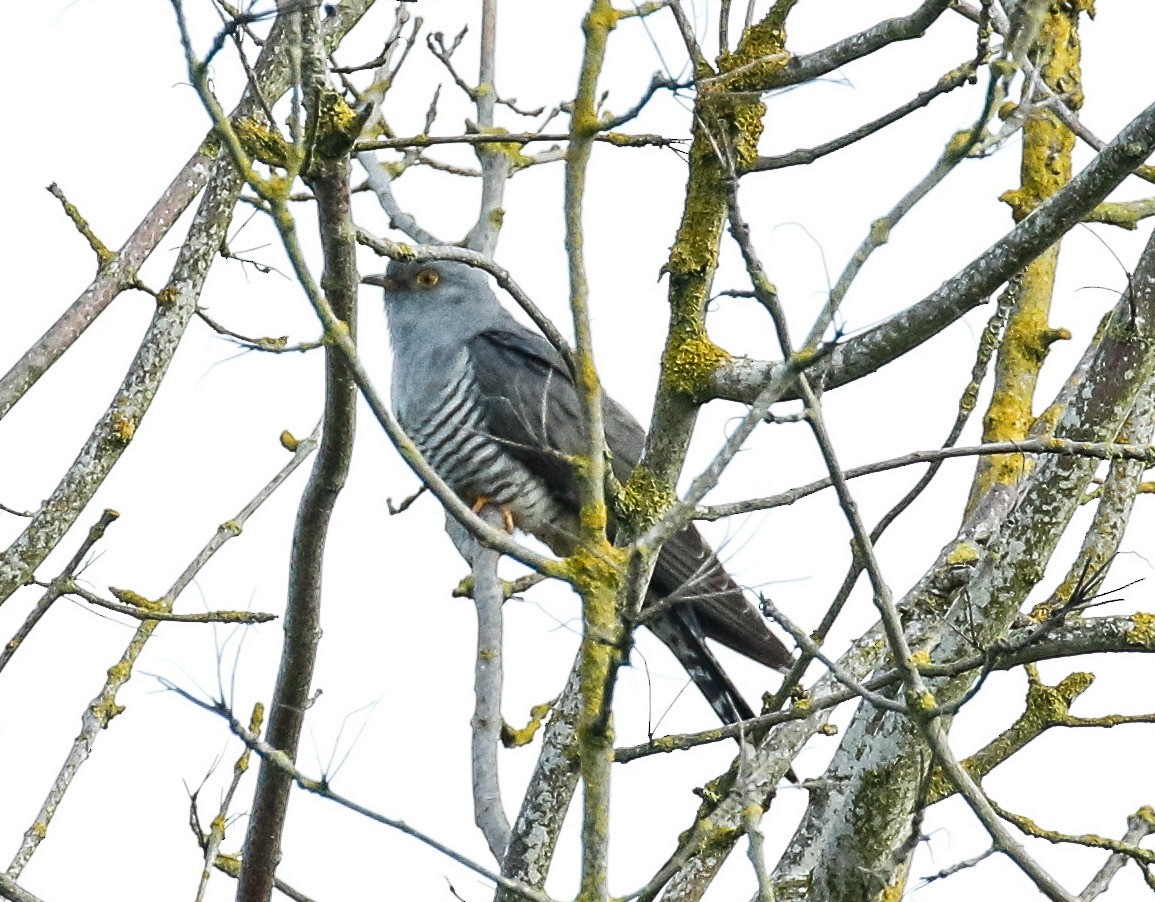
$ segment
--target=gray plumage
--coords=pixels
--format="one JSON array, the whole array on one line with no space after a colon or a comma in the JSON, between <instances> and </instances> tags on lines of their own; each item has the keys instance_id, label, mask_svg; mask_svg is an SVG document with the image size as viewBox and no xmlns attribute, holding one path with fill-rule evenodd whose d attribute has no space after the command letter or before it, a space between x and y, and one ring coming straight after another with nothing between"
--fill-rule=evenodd
<instances>
[{"instance_id":1,"label":"gray plumage","mask_svg":"<svg viewBox=\"0 0 1155 902\"><path fill-rule=\"evenodd\" d=\"M382 286L394 358L392 401L399 421L440 476L470 505L484 498L508 511L517 527L543 540L556 554L570 554L578 532L579 489L568 459L588 452L589 443L580 399L564 361L544 337L520 324L499 303L482 271L452 262L417 263L393 261L384 275L367 277L364 281ZM754 715L702 639L707 636L769 667L783 670L793 659L730 577L693 524L665 543L656 563L646 603L670 597L685 601L649 623L649 628L669 647L724 723ZM604 401L605 432L615 477L624 483L641 456L645 431L624 408L608 397Z\"/></svg>"}]
</instances>

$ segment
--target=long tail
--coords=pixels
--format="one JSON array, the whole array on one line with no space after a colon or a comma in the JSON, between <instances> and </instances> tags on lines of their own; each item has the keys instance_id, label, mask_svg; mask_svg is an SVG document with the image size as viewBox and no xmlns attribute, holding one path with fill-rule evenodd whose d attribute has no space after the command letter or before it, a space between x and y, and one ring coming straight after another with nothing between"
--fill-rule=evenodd
<instances>
[{"instance_id":1,"label":"long tail","mask_svg":"<svg viewBox=\"0 0 1155 902\"><path fill-rule=\"evenodd\" d=\"M722 722L727 725L754 717L754 713L705 643L703 630L692 607L679 605L647 625L650 629L673 653Z\"/></svg>"}]
</instances>

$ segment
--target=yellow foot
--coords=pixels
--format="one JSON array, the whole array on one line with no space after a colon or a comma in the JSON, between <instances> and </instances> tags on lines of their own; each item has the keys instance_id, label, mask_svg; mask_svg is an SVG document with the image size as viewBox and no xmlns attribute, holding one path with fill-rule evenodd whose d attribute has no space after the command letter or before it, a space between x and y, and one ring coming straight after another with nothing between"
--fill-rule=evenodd
<instances>
[{"instance_id":1,"label":"yellow foot","mask_svg":"<svg viewBox=\"0 0 1155 902\"><path fill-rule=\"evenodd\" d=\"M471 508L475 514L480 514L482 510L489 506L493 506L501 512L503 520L503 524L506 532L513 534L515 528L515 524L513 516L510 510L503 506L495 504L487 496L480 496Z\"/></svg>"}]
</instances>

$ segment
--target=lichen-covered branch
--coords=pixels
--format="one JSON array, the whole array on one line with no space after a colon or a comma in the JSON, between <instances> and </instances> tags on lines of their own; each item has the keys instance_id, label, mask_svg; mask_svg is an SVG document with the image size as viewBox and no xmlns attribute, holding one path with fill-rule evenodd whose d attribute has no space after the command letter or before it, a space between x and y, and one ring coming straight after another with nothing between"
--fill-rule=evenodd
<instances>
[{"instance_id":1,"label":"lichen-covered branch","mask_svg":"<svg viewBox=\"0 0 1155 902\"><path fill-rule=\"evenodd\" d=\"M1121 852L1113 852L1101 869L1090 882L1078 898L1078 902L1090 902L1106 892L1116 873L1121 869L1129 858ZM1124 846L1137 847L1139 843L1155 829L1155 813L1150 806L1144 806L1127 819L1128 828L1121 841Z\"/></svg>"},{"instance_id":2,"label":"lichen-covered branch","mask_svg":"<svg viewBox=\"0 0 1155 902\"><path fill-rule=\"evenodd\" d=\"M1049 326L1048 320L1059 256L1059 243L1055 243L1013 276L1008 290L1015 303L996 359L994 387L984 420L983 441L1015 440L1026 436L1034 422L1033 406L1038 377L1053 342L1070 337L1070 332ZM1074 136L1049 108L1039 107L1023 125L1020 186L1001 197L1011 206L1015 221L1020 223L1027 215L1064 186L1071 178ZM1037 52L1043 61L1039 71L1047 89L1063 92L1067 105L1076 112L1082 104L1078 27L1079 5L1053 7L1041 14ZM1017 453L979 459L968 505L974 507L993 484L1013 485L1029 471L1030 463ZM1034 89L1022 101L1030 104L1039 92Z\"/></svg>"},{"instance_id":3,"label":"lichen-covered branch","mask_svg":"<svg viewBox=\"0 0 1155 902\"><path fill-rule=\"evenodd\" d=\"M118 661L108 670L105 684L82 715L82 727L33 824L25 834L23 843L5 872L14 879L18 877L45 836L52 819L77 773L92 754L97 739L113 719L125 709L116 702L117 693L130 678L138 658L161 621L153 619L141 622ZM315 436L296 444L293 457L234 517L224 523L179 576L157 604L159 611L170 612L182 592L224 544L241 533L249 518L288 478L309 456L316 447Z\"/></svg>"},{"instance_id":4,"label":"lichen-covered branch","mask_svg":"<svg viewBox=\"0 0 1155 902\"><path fill-rule=\"evenodd\" d=\"M0 873L0 897L11 902L44 902L39 897L26 890L18 884L11 878Z\"/></svg>"},{"instance_id":5,"label":"lichen-covered branch","mask_svg":"<svg viewBox=\"0 0 1155 902\"><path fill-rule=\"evenodd\" d=\"M1002 640L1025 595L1038 580L1093 473L1093 464L1083 458L1042 458L1024 482L1010 512L984 546L966 540L949 545L934 568L905 599L903 606L911 618L907 626L935 662L949 662ZM901 716L864 708L849 728L827 775L833 787L821 811L810 809L780 866L780 878L788 880L806 873L819 891L843 899L865 898L888 884L902 856L892 857L905 840L919 802L917 789L931 760L912 723ZM1150 337L1155 323L1155 243L1149 243L1140 261L1131 297L1119 301L1107 330L1095 348L1084 380L1057 422L1055 434L1083 441L1115 436L1155 364ZM937 583L936 571L951 560L964 563L970 550L966 581L949 588ZM941 706L966 693L970 678L934 682L935 697ZM809 858L809 849L823 849L817 861Z\"/></svg>"},{"instance_id":6,"label":"lichen-covered branch","mask_svg":"<svg viewBox=\"0 0 1155 902\"><path fill-rule=\"evenodd\" d=\"M582 23L585 43L571 119L571 138L567 153L564 186L564 216L572 314L575 337L574 374L588 440L578 474L579 515L581 544L567 563L582 601L582 641L578 671L580 701L576 724L582 788L582 821L581 902L597 902L608 899L608 872L610 833L610 778L613 755L612 700L617 668L623 663L624 629L618 603L620 576L607 537L608 512L605 491L607 461L603 415L603 395L594 362L585 257L583 219L587 171L598 122L596 93L610 35L619 17L609 0L592 0Z\"/></svg>"},{"instance_id":7,"label":"lichen-covered branch","mask_svg":"<svg viewBox=\"0 0 1155 902\"><path fill-rule=\"evenodd\" d=\"M481 167L482 189L477 220L464 242L467 247L477 250L485 256L492 257L496 248L504 215L503 205L506 186L514 167L511 155L500 145L481 143L474 146ZM497 55L497 0L481 0L481 33L478 84L473 94L477 113L477 128L483 132L496 130L495 113L498 100L496 83Z\"/></svg>"},{"instance_id":8,"label":"lichen-covered branch","mask_svg":"<svg viewBox=\"0 0 1155 902\"><path fill-rule=\"evenodd\" d=\"M830 710L812 707L804 716L782 724L775 729L746 756L740 779L723 779L712 784L693 826L680 846L698 850L700 854L689 855L671 876L662 897L663 902L687 902L699 899L711 882L742 832L745 809L753 791L768 795L782 778L802 745L826 726ZM862 680L883 661L885 638L877 627L865 635L837 660L841 670L855 680ZM833 674L825 674L816 681L809 693L815 700L842 688ZM795 897L785 894L782 875L776 872L773 879L780 899ZM825 792L812 795L812 806L821 807ZM807 855L819 855L819 848L815 846L804 850ZM803 887L810 881L804 877L799 885Z\"/></svg>"},{"instance_id":9,"label":"lichen-covered branch","mask_svg":"<svg viewBox=\"0 0 1155 902\"><path fill-rule=\"evenodd\" d=\"M566 685L553 708L536 765L526 790L502 865L502 876L537 889L543 887L549 872L559 835L579 778L577 721L580 703L580 651ZM503 888L497 893L496 902L513 902L517 894Z\"/></svg>"},{"instance_id":10,"label":"lichen-covered branch","mask_svg":"<svg viewBox=\"0 0 1155 902\"><path fill-rule=\"evenodd\" d=\"M1066 233L1113 190L1125 177L1155 149L1155 105L1151 105L1130 122L1102 152L1064 187L938 289L884 323L838 345L812 367L809 374L813 382L833 388L867 376L937 334L984 301L1006 280ZM707 396L750 403L761 388L785 364L738 358L712 366L700 390Z\"/></svg>"},{"instance_id":11,"label":"lichen-covered branch","mask_svg":"<svg viewBox=\"0 0 1155 902\"><path fill-rule=\"evenodd\" d=\"M1076 596L1089 588L1101 586L1119 548L1137 496L1142 486L1142 477L1152 463L1113 458L1105 479L1099 490L1094 517L1084 537L1082 546L1063 581L1044 605L1049 609L1080 601ZM1155 382L1150 381L1138 394L1135 403L1119 434L1119 439L1151 442L1155 424Z\"/></svg>"},{"instance_id":12,"label":"lichen-covered branch","mask_svg":"<svg viewBox=\"0 0 1155 902\"><path fill-rule=\"evenodd\" d=\"M213 171L219 147L210 133L165 190L119 251L102 265L93 282L0 380L0 419L59 358L120 293L134 284L140 267L207 183ZM289 88L288 71L283 43L283 23L278 19L265 40L265 46L253 69L253 81L232 115L236 120L252 116L266 101L278 99ZM373 4L375 0L341 0L323 25L323 36L328 49L335 47Z\"/></svg>"}]
</instances>

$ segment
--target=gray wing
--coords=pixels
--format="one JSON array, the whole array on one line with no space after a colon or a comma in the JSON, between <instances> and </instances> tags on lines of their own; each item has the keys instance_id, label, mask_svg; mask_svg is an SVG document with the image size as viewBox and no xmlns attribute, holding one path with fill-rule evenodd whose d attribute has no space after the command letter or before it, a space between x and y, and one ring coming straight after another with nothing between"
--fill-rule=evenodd
<instances>
[{"instance_id":1,"label":"gray wing","mask_svg":"<svg viewBox=\"0 0 1155 902\"><path fill-rule=\"evenodd\" d=\"M475 379L484 399L486 424L492 436L505 445L508 451L548 485L556 499L575 509L579 502L578 486L568 459L588 452L589 443L582 403L564 361L544 337L528 330L491 329L476 334L467 345ZM625 409L611 399L605 398L603 412L607 444L612 454L612 467L615 477L624 482L640 458L645 438L644 430Z\"/></svg>"},{"instance_id":2,"label":"gray wing","mask_svg":"<svg viewBox=\"0 0 1155 902\"><path fill-rule=\"evenodd\" d=\"M468 343L468 351L484 405L487 431L527 468L542 479L559 502L576 511L579 501L577 483L567 458L587 452L588 440L580 398L564 361L544 337L528 330L495 329L479 332ZM658 557L650 588L652 596L680 598L692 605L705 635L769 667L783 669L793 660L728 574L692 523L666 543ZM603 406L606 437L615 477L624 483L642 455L645 431L623 407L607 397Z\"/></svg>"}]
</instances>

